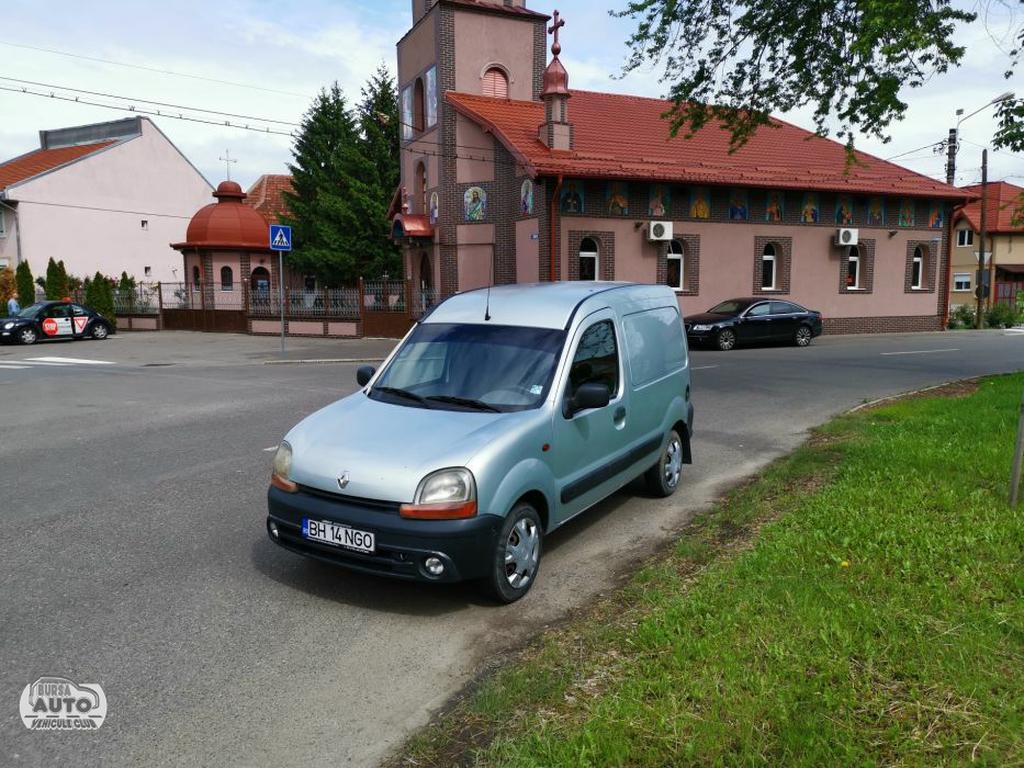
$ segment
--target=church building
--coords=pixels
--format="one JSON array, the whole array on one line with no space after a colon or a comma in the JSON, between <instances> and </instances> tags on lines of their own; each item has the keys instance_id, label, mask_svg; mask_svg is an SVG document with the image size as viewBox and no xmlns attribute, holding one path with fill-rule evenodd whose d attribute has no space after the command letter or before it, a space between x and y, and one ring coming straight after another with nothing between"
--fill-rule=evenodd
<instances>
[{"instance_id":1,"label":"church building","mask_svg":"<svg viewBox=\"0 0 1024 768\"><path fill-rule=\"evenodd\" d=\"M950 219L953 207L969 197L961 190L858 151L851 165L844 146L779 120L760 130L741 150L729 155L729 133L710 124L691 138L671 136L665 113L672 104L661 100L569 89L569 74L559 59L562 45L574 40L564 19L527 8L524 0L412 0L413 26L397 45L401 112L402 184L391 210L392 235L403 247L406 273L424 305L457 292L494 284L559 280L618 280L667 284L676 290L684 315L704 311L725 298L756 295L778 296L823 312L829 333L940 330L947 312Z\"/></svg>"}]
</instances>

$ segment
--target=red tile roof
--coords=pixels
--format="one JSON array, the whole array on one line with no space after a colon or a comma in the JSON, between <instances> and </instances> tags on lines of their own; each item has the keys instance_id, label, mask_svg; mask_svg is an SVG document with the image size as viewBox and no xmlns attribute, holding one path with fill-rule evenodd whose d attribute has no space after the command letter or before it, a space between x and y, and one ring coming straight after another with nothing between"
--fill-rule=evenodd
<instances>
[{"instance_id":1,"label":"red tile roof","mask_svg":"<svg viewBox=\"0 0 1024 768\"><path fill-rule=\"evenodd\" d=\"M989 182L987 190L986 228L988 232L999 232L1015 233L1024 232L1024 188L1004 182ZM954 222L962 218L967 220L973 230L980 231L981 217L981 197L958 209L954 217ZM983 187L979 184L962 188L969 194L980 196Z\"/></svg>"},{"instance_id":2,"label":"red tile roof","mask_svg":"<svg viewBox=\"0 0 1024 768\"><path fill-rule=\"evenodd\" d=\"M486 0L441 0L450 4L474 9L484 11L548 20L551 16L534 11L522 6L507 5L499 0L495 0L491 3Z\"/></svg>"},{"instance_id":3,"label":"red tile roof","mask_svg":"<svg viewBox=\"0 0 1024 768\"><path fill-rule=\"evenodd\" d=\"M691 139L670 137L668 121L662 117L671 107L671 102L648 98L573 90L568 112L576 134L574 151L551 151L538 138L538 128L544 120L544 105L540 102L511 101L453 92L446 93L446 99L461 113L493 132L523 164L539 175L647 180L792 189L807 189L876 194L902 194L962 200L970 196L956 188L862 152L854 153L858 162L848 169L845 146L774 118L771 127L761 128L745 146L730 156L728 132L714 125L705 126Z\"/></svg>"},{"instance_id":4,"label":"red tile roof","mask_svg":"<svg viewBox=\"0 0 1024 768\"><path fill-rule=\"evenodd\" d=\"M102 142L49 149L42 149L33 151L0 164L0 189L3 189L64 165L111 146L116 141L104 141Z\"/></svg>"},{"instance_id":5,"label":"red tile roof","mask_svg":"<svg viewBox=\"0 0 1024 768\"><path fill-rule=\"evenodd\" d=\"M427 215L415 214L396 214L393 219L394 226L393 233L395 237L426 238L432 238L434 234L434 228Z\"/></svg>"},{"instance_id":6,"label":"red tile roof","mask_svg":"<svg viewBox=\"0 0 1024 768\"><path fill-rule=\"evenodd\" d=\"M265 218L267 222L273 224L281 222L283 216L288 213L288 207L283 193L293 191L292 180L290 175L264 174L256 181L248 191L245 203L253 208Z\"/></svg>"}]
</instances>

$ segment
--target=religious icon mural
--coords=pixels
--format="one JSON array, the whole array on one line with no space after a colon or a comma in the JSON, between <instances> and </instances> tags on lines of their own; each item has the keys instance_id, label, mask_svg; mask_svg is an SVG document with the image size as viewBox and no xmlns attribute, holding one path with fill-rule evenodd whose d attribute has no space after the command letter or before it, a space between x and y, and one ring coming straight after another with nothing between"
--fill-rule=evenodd
<instances>
[{"instance_id":1,"label":"religious icon mural","mask_svg":"<svg viewBox=\"0 0 1024 768\"><path fill-rule=\"evenodd\" d=\"M487 209L487 194L485 190L480 187L475 186L467 189L464 195L465 217L467 221L476 222L485 220Z\"/></svg>"},{"instance_id":2,"label":"religious icon mural","mask_svg":"<svg viewBox=\"0 0 1024 768\"><path fill-rule=\"evenodd\" d=\"M800 219L802 223L819 223L820 219L820 214L819 199L817 193L807 193L804 197L801 209Z\"/></svg>"},{"instance_id":3,"label":"religious icon mural","mask_svg":"<svg viewBox=\"0 0 1024 768\"><path fill-rule=\"evenodd\" d=\"M854 223L854 202L852 197L848 195L839 195L836 200L835 217L835 223L839 226L845 227L850 226Z\"/></svg>"},{"instance_id":4,"label":"religious icon mural","mask_svg":"<svg viewBox=\"0 0 1024 768\"><path fill-rule=\"evenodd\" d=\"M749 217L749 212L748 195L747 190L741 189L735 189L730 192L729 205L729 219L736 221L746 221Z\"/></svg>"},{"instance_id":5,"label":"religious icon mural","mask_svg":"<svg viewBox=\"0 0 1024 768\"><path fill-rule=\"evenodd\" d=\"M411 85L402 90L401 99L401 133L403 141L408 141L412 139L413 135L413 89Z\"/></svg>"},{"instance_id":6,"label":"religious icon mural","mask_svg":"<svg viewBox=\"0 0 1024 768\"><path fill-rule=\"evenodd\" d=\"M929 209L928 224L929 228L940 229L944 226L944 212L940 203L932 202Z\"/></svg>"},{"instance_id":7,"label":"religious icon mural","mask_svg":"<svg viewBox=\"0 0 1024 768\"><path fill-rule=\"evenodd\" d=\"M437 124L438 108L437 77L437 70L436 66L429 69L425 74L424 78L425 88L425 119L426 127L430 128Z\"/></svg>"},{"instance_id":8,"label":"religious icon mural","mask_svg":"<svg viewBox=\"0 0 1024 768\"><path fill-rule=\"evenodd\" d=\"M566 181L560 193L560 211L563 213L576 214L580 214L584 213L585 207L585 198L582 183L573 181Z\"/></svg>"},{"instance_id":9,"label":"religious icon mural","mask_svg":"<svg viewBox=\"0 0 1024 768\"><path fill-rule=\"evenodd\" d=\"M628 215L629 211L629 194L628 185L623 182L609 182L606 188L606 199L607 213L611 215Z\"/></svg>"},{"instance_id":10,"label":"religious icon mural","mask_svg":"<svg viewBox=\"0 0 1024 768\"><path fill-rule=\"evenodd\" d=\"M521 185L520 198L520 210L523 215L532 215L534 208L534 185L532 179L525 179Z\"/></svg>"},{"instance_id":11,"label":"religious icon mural","mask_svg":"<svg viewBox=\"0 0 1024 768\"><path fill-rule=\"evenodd\" d=\"M911 227L915 225L915 220L914 201L907 198L901 199L898 211L898 225L902 227Z\"/></svg>"},{"instance_id":12,"label":"religious icon mural","mask_svg":"<svg viewBox=\"0 0 1024 768\"><path fill-rule=\"evenodd\" d=\"M667 215L671 202L671 188L666 185L656 184L651 186L650 190L648 215L654 218L663 218Z\"/></svg>"},{"instance_id":13,"label":"religious icon mural","mask_svg":"<svg viewBox=\"0 0 1024 768\"><path fill-rule=\"evenodd\" d=\"M885 223L885 206L882 197L871 197L868 201L867 221L868 225L877 226L883 226Z\"/></svg>"},{"instance_id":14,"label":"religious icon mural","mask_svg":"<svg viewBox=\"0 0 1024 768\"><path fill-rule=\"evenodd\" d=\"M785 211L785 197L784 193L780 191L771 190L766 193L765 222L782 222Z\"/></svg>"},{"instance_id":15,"label":"religious icon mural","mask_svg":"<svg viewBox=\"0 0 1024 768\"><path fill-rule=\"evenodd\" d=\"M431 225L436 225L439 217L439 195L437 191L431 193L429 201L429 218Z\"/></svg>"},{"instance_id":16,"label":"religious icon mural","mask_svg":"<svg viewBox=\"0 0 1024 768\"><path fill-rule=\"evenodd\" d=\"M711 214L710 192L708 188L704 187L696 187L691 189L689 213L691 218L698 219L709 219Z\"/></svg>"}]
</instances>

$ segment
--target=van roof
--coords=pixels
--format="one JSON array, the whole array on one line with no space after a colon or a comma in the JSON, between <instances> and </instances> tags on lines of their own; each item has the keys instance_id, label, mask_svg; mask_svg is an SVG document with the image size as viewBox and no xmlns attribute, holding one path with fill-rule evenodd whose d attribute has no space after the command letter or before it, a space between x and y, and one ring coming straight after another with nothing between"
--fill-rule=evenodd
<instances>
[{"instance_id":1,"label":"van roof","mask_svg":"<svg viewBox=\"0 0 1024 768\"><path fill-rule=\"evenodd\" d=\"M590 300L599 301L596 297L606 300L635 300L670 297L675 301L670 289L665 287L624 282L560 281L540 283L494 286L490 289L489 304L490 320L488 324L559 329L567 329L578 307ZM451 296L423 318L422 323L484 324L488 301L488 292L486 287Z\"/></svg>"}]
</instances>

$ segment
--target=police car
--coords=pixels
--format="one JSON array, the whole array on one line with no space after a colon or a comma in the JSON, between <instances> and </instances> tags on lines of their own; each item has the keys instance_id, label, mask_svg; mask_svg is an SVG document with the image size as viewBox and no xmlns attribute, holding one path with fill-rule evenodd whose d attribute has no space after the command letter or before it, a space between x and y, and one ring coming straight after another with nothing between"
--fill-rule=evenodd
<instances>
[{"instance_id":1,"label":"police car","mask_svg":"<svg viewBox=\"0 0 1024 768\"><path fill-rule=\"evenodd\" d=\"M45 339L78 339L89 338L101 340L105 339L115 330L113 324L98 312L81 305L66 301L49 301L34 304L23 309L15 316L0 319L0 340L5 343L16 342L23 344L33 344L37 341Z\"/></svg>"}]
</instances>

